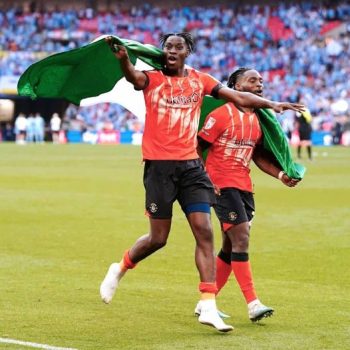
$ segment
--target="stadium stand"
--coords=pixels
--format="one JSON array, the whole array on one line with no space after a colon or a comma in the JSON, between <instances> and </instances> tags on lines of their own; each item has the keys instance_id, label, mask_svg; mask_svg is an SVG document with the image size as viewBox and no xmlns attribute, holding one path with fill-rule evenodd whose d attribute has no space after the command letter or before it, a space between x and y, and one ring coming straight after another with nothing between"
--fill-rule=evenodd
<instances>
[{"instance_id":1,"label":"stadium stand","mask_svg":"<svg viewBox=\"0 0 350 350\"><path fill-rule=\"evenodd\" d=\"M331 130L336 127L346 131L350 123L350 82L348 78L350 71L350 5L348 1L319 2L305 1L289 3L269 1L267 5L256 5L254 1L241 5L237 2L220 1L215 6L206 1L194 2L188 7L184 1L182 6L171 7L171 1L164 8L164 2L155 2L151 5L140 1L97 1L79 2L60 1L59 7L53 2L19 2L15 5L7 1L0 1L0 93L3 98L10 95L16 100L15 89L18 78L30 64L48 55L76 48L86 44L102 34L112 34L146 43L157 45L160 34L167 32L191 31L196 39L196 55L191 56L188 63L194 67L208 72L223 82L227 80L229 73L239 66L251 66L262 72L266 83L264 96L276 100L304 101L314 117L313 126L315 130ZM102 120L109 120L117 130L132 130L134 117L118 106L106 104L83 109L70 106L65 113L68 122L79 116L85 123L85 128L98 128ZM51 111L43 116L47 119L52 115Z\"/></svg>"}]
</instances>

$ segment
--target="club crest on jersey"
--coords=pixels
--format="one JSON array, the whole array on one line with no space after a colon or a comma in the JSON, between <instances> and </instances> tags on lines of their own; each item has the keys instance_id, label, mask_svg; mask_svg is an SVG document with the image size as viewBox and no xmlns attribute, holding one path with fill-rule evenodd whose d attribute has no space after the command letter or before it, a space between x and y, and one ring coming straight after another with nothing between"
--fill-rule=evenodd
<instances>
[{"instance_id":1,"label":"club crest on jersey","mask_svg":"<svg viewBox=\"0 0 350 350\"><path fill-rule=\"evenodd\" d=\"M149 209L151 213L153 213L157 212L158 208L158 206L154 203L152 203L149 205Z\"/></svg>"},{"instance_id":2,"label":"club crest on jersey","mask_svg":"<svg viewBox=\"0 0 350 350\"><path fill-rule=\"evenodd\" d=\"M230 221L234 221L236 220L238 215L237 214L236 212L229 212L228 215L228 217Z\"/></svg>"},{"instance_id":3,"label":"club crest on jersey","mask_svg":"<svg viewBox=\"0 0 350 350\"><path fill-rule=\"evenodd\" d=\"M204 127L204 129L208 129L207 130L212 128L216 122L216 119L212 118L214 117L209 117L209 118L206 123Z\"/></svg>"},{"instance_id":4,"label":"club crest on jersey","mask_svg":"<svg viewBox=\"0 0 350 350\"><path fill-rule=\"evenodd\" d=\"M190 82L190 85L192 89L196 90L200 89L200 85L199 85L198 81L194 80Z\"/></svg>"}]
</instances>

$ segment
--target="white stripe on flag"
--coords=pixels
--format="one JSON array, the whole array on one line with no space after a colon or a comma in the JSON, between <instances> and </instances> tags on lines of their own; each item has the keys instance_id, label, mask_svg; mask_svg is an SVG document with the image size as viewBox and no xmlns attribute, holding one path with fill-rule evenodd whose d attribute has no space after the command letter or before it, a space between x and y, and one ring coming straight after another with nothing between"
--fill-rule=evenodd
<instances>
[{"instance_id":1,"label":"white stripe on flag","mask_svg":"<svg viewBox=\"0 0 350 350\"><path fill-rule=\"evenodd\" d=\"M78 349L71 348L59 347L51 346L46 344L42 344L24 341L17 340L13 339L5 338L0 338L0 343L9 344L13 344L30 347L39 349L54 350L76 350Z\"/></svg>"},{"instance_id":2,"label":"white stripe on flag","mask_svg":"<svg viewBox=\"0 0 350 350\"><path fill-rule=\"evenodd\" d=\"M94 105L100 103L116 103L122 106L128 110L136 116L143 122L145 118L145 104L142 91L136 91L131 83L127 82L125 78L124 78L117 82L117 83L111 91L102 94L95 97L92 97L81 100L80 106L89 106ZM135 68L139 70L150 70L155 69L149 65L138 59L137 59L136 63Z\"/></svg>"}]
</instances>

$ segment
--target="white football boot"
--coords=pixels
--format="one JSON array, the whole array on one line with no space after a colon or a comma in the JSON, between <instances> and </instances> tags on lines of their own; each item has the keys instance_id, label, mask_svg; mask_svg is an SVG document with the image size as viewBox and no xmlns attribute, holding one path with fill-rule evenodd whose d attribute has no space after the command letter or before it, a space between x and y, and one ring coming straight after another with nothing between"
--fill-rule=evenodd
<instances>
[{"instance_id":1,"label":"white football boot","mask_svg":"<svg viewBox=\"0 0 350 350\"><path fill-rule=\"evenodd\" d=\"M109 304L111 301L113 297L118 286L120 280L125 273L125 272L121 271L120 264L118 263L112 263L109 268L107 273L103 281L100 286L100 292L101 298L104 303Z\"/></svg>"},{"instance_id":2,"label":"white football boot","mask_svg":"<svg viewBox=\"0 0 350 350\"><path fill-rule=\"evenodd\" d=\"M226 325L223 320L219 317L216 305L215 299L210 299L206 300L202 300L200 301L201 305L201 311L198 320L200 323L211 326L217 329L218 331L223 332L228 332L233 330L233 326L229 325Z\"/></svg>"},{"instance_id":3,"label":"white football boot","mask_svg":"<svg viewBox=\"0 0 350 350\"><path fill-rule=\"evenodd\" d=\"M199 301L196 306L194 311L194 315L198 317L199 315L200 317L201 311L201 301ZM219 317L223 318L221 319L226 319L231 317L230 315L226 314L223 312L219 310L217 310Z\"/></svg>"},{"instance_id":4,"label":"white football boot","mask_svg":"<svg viewBox=\"0 0 350 350\"><path fill-rule=\"evenodd\" d=\"M257 299L248 304L248 313L249 319L253 322L259 321L263 318L269 317L273 315L274 311L274 309L270 307L268 307L264 305Z\"/></svg>"}]
</instances>

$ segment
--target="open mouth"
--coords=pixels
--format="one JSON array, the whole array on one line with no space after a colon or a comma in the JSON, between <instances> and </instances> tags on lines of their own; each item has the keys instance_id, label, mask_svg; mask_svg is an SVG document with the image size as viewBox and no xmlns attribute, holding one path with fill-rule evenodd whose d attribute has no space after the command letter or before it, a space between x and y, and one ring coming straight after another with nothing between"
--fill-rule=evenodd
<instances>
[{"instance_id":1,"label":"open mouth","mask_svg":"<svg viewBox=\"0 0 350 350\"><path fill-rule=\"evenodd\" d=\"M171 64L176 62L177 60L178 59L174 56L168 56L168 62Z\"/></svg>"},{"instance_id":2,"label":"open mouth","mask_svg":"<svg viewBox=\"0 0 350 350\"><path fill-rule=\"evenodd\" d=\"M263 90L256 90L255 93L257 95L262 96L263 94Z\"/></svg>"}]
</instances>

